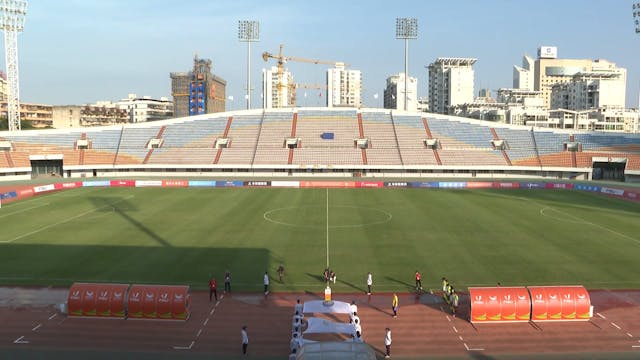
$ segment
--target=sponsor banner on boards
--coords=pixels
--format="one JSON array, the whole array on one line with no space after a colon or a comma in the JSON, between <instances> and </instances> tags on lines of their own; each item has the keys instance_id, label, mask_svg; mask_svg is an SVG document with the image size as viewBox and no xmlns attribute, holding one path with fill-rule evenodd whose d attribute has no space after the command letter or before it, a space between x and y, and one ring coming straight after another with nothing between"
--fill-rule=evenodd
<instances>
[{"instance_id":1,"label":"sponsor banner on boards","mask_svg":"<svg viewBox=\"0 0 640 360\"><path fill-rule=\"evenodd\" d=\"M53 184L47 184L49 185L38 186L33 188L33 192L35 193L39 193L44 192L55 190L55 185Z\"/></svg>"},{"instance_id":2,"label":"sponsor banner on boards","mask_svg":"<svg viewBox=\"0 0 640 360\"><path fill-rule=\"evenodd\" d=\"M188 181L188 187L215 187L216 185L216 181L206 180L190 180L192 181Z\"/></svg>"},{"instance_id":3,"label":"sponsor banner on boards","mask_svg":"<svg viewBox=\"0 0 640 360\"><path fill-rule=\"evenodd\" d=\"M542 182L521 182L520 184L520 188L531 189L544 189L546 185Z\"/></svg>"},{"instance_id":4,"label":"sponsor banner on boards","mask_svg":"<svg viewBox=\"0 0 640 360\"><path fill-rule=\"evenodd\" d=\"M599 192L601 191L601 187L599 186L588 185L580 184L575 184L574 187L575 190L587 191L592 192Z\"/></svg>"},{"instance_id":5,"label":"sponsor banner on boards","mask_svg":"<svg viewBox=\"0 0 640 360\"><path fill-rule=\"evenodd\" d=\"M299 188L300 186L300 182L298 181L272 181L271 183L271 187L286 187Z\"/></svg>"},{"instance_id":6,"label":"sponsor banner on boards","mask_svg":"<svg viewBox=\"0 0 640 360\"><path fill-rule=\"evenodd\" d=\"M415 188L438 188L439 186L439 182L411 182L407 184L410 186L408 187Z\"/></svg>"},{"instance_id":7,"label":"sponsor banner on boards","mask_svg":"<svg viewBox=\"0 0 640 360\"><path fill-rule=\"evenodd\" d=\"M82 187L82 182L71 182L69 183L58 183L54 184L56 190L61 189L71 189L75 188Z\"/></svg>"},{"instance_id":8,"label":"sponsor banner on boards","mask_svg":"<svg viewBox=\"0 0 640 360\"><path fill-rule=\"evenodd\" d=\"M244 185L243 181L216 181L216 187L243 187Z\"/></svg>"},{"instance_id":9,"label":"sponsor banner on boards","mask_svg":"<svg viewBox=\"0 0 640 360\"><path fill-rule=\"evenodd\" d=\"M624 194L624 190L620 189L604 187L601 188L601 193L608 194L608 195L623 196Z\"/></svg>"},{"instance_id":10,"label":"sponsor banner on boards","mask_svg":"<svg viewBox=\"0 0 640 360\"><path fill-rule=\"evenodd\" d=\"M12 199L13 198L17 197L17 192L13 191L9 192L3 193L0 193L0 200Z\"/></svg>"},{"instance_id":11,"label":"sponsor banner on boards","mask_svg":"<svg viewBox=\"0 0 640 360\"><path fill-rule=\"evenodd\" d=\"M267 187L271 186L271 181L245 181L244 184L244 186L251 187Z\"/></svg>"},{"instance_id":12,"label":"sponsor banner on boards","mask_svg":"<svg viewBox=\"0 0 640 360\"><path fill-rule=\"evenodd\" d=\"M135 183L135 187L161 187L163 184L164 183L160 180L136 180Z\"/></svg>"},{"instance_id":13,"label":"sponsor banner on boards","mask_svg":"<svg viewBox=\"0 0 640 360\"><path fill-rule=\"evenodd\" d=\"M162 187L188 187L189 185L189 181L185 180L163 180L162 183Z\"/></svg>"},{"instance_id":14,"label":"sponsor banner on boards","mask_svg":"<svg viewBox=\"0 0 640 360\"><path fill-rule=\"evenodd\" d=\"M111 180L110 182L110 186L113 187L134 187L136 182L133 180Z\"/></svg>"},{"instance_id":15,"label":"sponsor banner on boards","mask_svg":"<svg viewBox=\"0 0 640 360\"><path fill-rule=\"evenodd\" d=\"M111 182L107 180L103 180L105 181L86 181L82 182L82 186L85 187L109 187Z\"/></svg>"},{"instance_id":16,"label":"sponsor banner on boards","mask_svg":"<svg viewBox=\"0 0 640 360\"><path fill-rule=\"evenodd\" d=\"M410 185L406 182L384 182L384 187L390 187L405 188L409 186Z\"/></svg>"}]
</instances>

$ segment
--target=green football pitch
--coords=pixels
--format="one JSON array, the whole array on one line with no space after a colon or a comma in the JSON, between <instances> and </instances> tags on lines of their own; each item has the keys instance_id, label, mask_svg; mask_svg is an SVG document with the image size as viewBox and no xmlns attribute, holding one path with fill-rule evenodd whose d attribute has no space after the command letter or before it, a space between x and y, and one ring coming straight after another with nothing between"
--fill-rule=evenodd
<instances>
[{"instance_id":1,"label":"green football pitch","mask_svg":"<svg viewBox=\"0 0 640 360\"><path fill-rule=\"evenodd\" d=\"M373 273L374 291L408 291L412 288L414 271L422 271L424 287L436 289L443 275L457 288L465 290L470 286L517 285L584 285L589 288L640 288L640 204L578 191L521 190L351 189L234 189L84 188L51 194L3 205L0 209L0 284L11 285L66 286L74 282L100 282L186 284L203 290L212 274L221 284L224 270L232 271L232 290L260 291L265 270L274 278L276 269L281 263L287 271L283 282L271 279L272 289L278 291L323 291L321 273L327 265L337 273L336 292L365 291L367 271Z\"/></svg>"}]
</instances>

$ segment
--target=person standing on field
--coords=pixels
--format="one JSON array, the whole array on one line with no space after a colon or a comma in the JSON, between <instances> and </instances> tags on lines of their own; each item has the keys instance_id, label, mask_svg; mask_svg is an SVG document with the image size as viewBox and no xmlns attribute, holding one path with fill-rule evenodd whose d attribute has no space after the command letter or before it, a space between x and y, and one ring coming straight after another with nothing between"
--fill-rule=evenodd
<instances>
[{"instance_id":1,"label":"person standing on field","mask_svg":"<svg viewBox=\"0 0 640 360\"><path fill-rule=\"evenodd\" d=\"M281 263L277 269L277 273L279 278L280 283L284 282L283 281L285 271L283 266Z\"/></svg>"},{"instance_id":2,"label":"person standing on field","mask_svg":"<svg viewBox=\"0 0 640 360\"><path fill-rule=\"evenodd\" d=\"M397 314L399 303L398 297L396 293L393 294L392 303L393 317L396 318L397 318Z\"/></svg>"},{"instance_id":3,"label":"person standing on field","mask_svg":"<svg viewBox=\"0 0 640 360\"><path fill-rule=\"evenodd\" d=\"M264 293L266 296L269 292L268 293L269 281L269 276L267 272L268 271L265 271L263 279L264 287Z\"/></svg>"},{"instance_id":4,"label":"person standing on field","mask_svg":"<svg viewBox=\"0 0 640 360\"><path fill-rule=\"evenodd\" d=\"M451 308L453 317L456 317L459 304L459 297L455 290L452 290L451 297Z\"/></svg>"},{"instance_id":5,"label":"person standing on field","mask_svg":"<svg viewBox=\"0 0 640 360\"><path fill-rule=\"evenodd\" d=\"M422 284L421 280L422 276L420 272L417 270L416 269L415 276L415 283L417 293L422 291Z\"/></svg>"},{"instance_id":6,"label":"person standing on field","mask_svg":"<svg viewBox=\"0 0 640 360\"><path fill-rule=\"evenodd\" d=\"M224 276L224 293L229 292L231 291L231 287L230 283L231 279L231 274L228 269L227 271L226 269Z\"/></svg>"},{"instance_id":7,"label":"person standing on field","mask_svg":"<svg viewBox=\"0 0 640 360\"><path fill-rule=\"evenodd\" d=\"M372 283L373 285L372 277L372 273L368 271L367 280L366 279L368 290L367 295L371 295L372 289Z\"/></svg>"},{"instance_id":8,"label":"person standing on field","mask_svg":"<svg viewBox=\"0 0 640 360\"><path fill-rule=\"evenodd\" d=\"M386 350L385 358L390 358L391 346L392 341L391 334L391 329L387 327L385 330L385 337L384 342Z\"/></svg>"},{"instance_id":9,"label":"person standing on field","mask_svg":"<svg viewBox=\"0 0 640 360\"><path fill-rule=\"evenodd\" d=\"M212 277L209 282L210 292L210 302L212 301L212 297L215 296L215 300L217 303L217 282L215 278L213 277Z\"/></svg>"},{"instance_id":10,"label":"person standing on field","mask_svg":"<svg viewBox=\"0 0 640 360\"><path fill-rule=\"evenodd\" d=\"M242 351L243 355L247 355L248 340L248 336L247 331L246 332L247 327L245 324L242 328L241 332L242 340Z\"/></svg>"}]
</instances>

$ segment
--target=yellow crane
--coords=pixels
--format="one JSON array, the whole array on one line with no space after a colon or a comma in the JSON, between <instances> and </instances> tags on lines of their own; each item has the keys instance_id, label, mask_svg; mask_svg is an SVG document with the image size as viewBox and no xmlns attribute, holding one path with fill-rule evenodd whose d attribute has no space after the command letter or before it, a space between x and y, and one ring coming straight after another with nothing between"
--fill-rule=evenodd
<instances>
[{"instance_id":1,"label":"yellow crane","mask_svg":"<svg viewBox=\"0 0 640 360\"><path fill-rule=\"evenodd\" d=\"M284 86L284 64L289 61L317 64L323 64L346 67L350 65L344 62L323 60L304 58L300 57L286 56L283 53L284 44L280 44L279 52L277 55L265 51L262 55L263 60L266 62L271 58L277 60L277 66L278 82L277 86L278 98L282 98L283 87L288 86L292 105L295 105L296 98L295 94L295 90L298 86L292 83Z\"/></svg>"}]
</instances>

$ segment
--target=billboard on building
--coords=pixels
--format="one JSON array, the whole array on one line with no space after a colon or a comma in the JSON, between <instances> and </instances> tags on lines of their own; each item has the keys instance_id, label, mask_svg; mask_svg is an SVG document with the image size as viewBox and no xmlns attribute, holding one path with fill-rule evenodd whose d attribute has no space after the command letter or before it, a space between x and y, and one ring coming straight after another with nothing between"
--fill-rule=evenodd
<instances>
[{"instance_id":1,"label":"billboard on building","mask_svg":"<svg viewBox=\"0 0 640 360\"><path fill-rule=\"evenodd\" d=\"M541 59L556 59L557 57L557 47L551 46L540 46L538 49L538 58Z\"/></svg>"}]
</instances>

